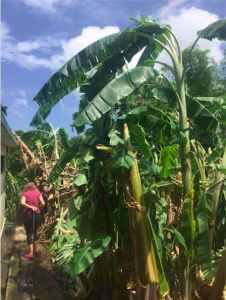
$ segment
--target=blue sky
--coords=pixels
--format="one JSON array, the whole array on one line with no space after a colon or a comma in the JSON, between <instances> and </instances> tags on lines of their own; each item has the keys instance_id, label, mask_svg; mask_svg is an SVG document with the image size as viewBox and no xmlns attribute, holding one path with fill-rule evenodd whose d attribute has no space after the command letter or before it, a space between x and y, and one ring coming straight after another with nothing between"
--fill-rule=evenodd
<instances>
[{"instance_id":1,"label":"blue sky","mask_svg":"<svg viewBox=\"0 0 226 300\"><path fill-rule=\"evenodd\" d=\"M28 130L33 128L28 126L39 107L33 100L35 96L52 74L74 55L88 45L102 37L117 32L122 31L132 24L128 17L139 19L142 14L146 14L148 18L164 25L170 24L177 36L183 49L191 45L196 38L196 32L213 22L226 17L226 1L210 0L206 1L194 0L151 0L147 1L135 0L113 0L109 1L91 0L1 0L1 21L1 95L2 105L8 106L8 122L12 130ZM79 103L79 92L76 90L59 102L53 109L47 120L55 129L63 126L70 136L77 135L71 131L72 113L77 111ZM218 63L223 57L223 52L226 43L215 40L211 42L202 39L199 44L202 49L210 49L212 55ZM166 54L162 54L159 59L169 62ZM137 59L137 56L129 67L133 67Z\"/></svg>"}]
</instances>

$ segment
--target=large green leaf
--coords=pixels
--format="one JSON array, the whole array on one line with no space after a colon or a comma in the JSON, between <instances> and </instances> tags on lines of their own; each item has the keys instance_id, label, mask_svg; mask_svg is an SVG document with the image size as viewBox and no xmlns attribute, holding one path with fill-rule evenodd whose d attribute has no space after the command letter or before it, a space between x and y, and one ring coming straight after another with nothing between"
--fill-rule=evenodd
<instances>
[{"instance_id":1,"label":"large green leaf","mask_svg":"<svg viewBox=\"0 0 226 300\"><path fill-rule=\"evenodd\" d=\"M93 237L96 232L103 230L104 222L104 215L103 211L98 208L98 203L95 201L93 201L93 194L89 188L85 192L77 194L74 199L69 200L68 213L68 220L69 226L78 232L80 239L90 239L90 237Z\"/></svg>"},{"instance_id":2,"label":"large green leaf","mask_svg":"<svg viewBox=\"0 0 226 300\"><path fill-rule=\"evenodd\" d=\"M191 192L186 195L185 194L185 198L182 211L181 224L181 232L186 243L187 249L185 252L186 257L192 260L193 260L194 256L194 242L196 231L196 224L194 219L193 210L193 197L192 192Z\"/></svg>"},{"instance_id":3,"label":"large green leaf","mask_svg":"<svg viewBox=\"0 0 226 300\"><path fill-rule=\"evenodd\" d=\"M144 63L147 60L151 61L156 59L161 52L163 51L163 47L155 42L156 41L151 41L145 48L137 64L137 66ZM161 34L162 35L158 35L154 37L161 42L161 43L166 44L166 41L165 37ZM164 33L169 37L167 32ZM153 67L154 65L154 63L151 64L153 65L149 65Z\"/></svg>"},{"instance_id":4,"label":"large green leaf","mask_svg":"<svg viewBox=\"0 0 226 300\"><path fill-rule=\"evenodd\" d=\"M148 127L150 131L151 130L157 132L158 132L164 128L170 130L173 125L174 125L174 130L176 126L171 119L170 121L170 118L166 116L166 114L159 109L149 106L141 106L143 107L138 107L134 109L133 109L125 115L122 116L117 119L125 119L133 123L137 123L139 120L139 124L143 126L144 127Z\"/></svg>"},{"instance_id":5,"label":"large green leaf","mask_svg":"<svg viewBox=\"0 0 226 300\"><path fill-rule=\"evenodd\" d=\"M75 235L71 236L61 236L59 240L58 241L58 245L59 249L58 249L56 258L56 262L59 267L61 267L70 262L75 252L80 246L80 241L78 235Z\"/></svg>"},{"instance_id":6,"label":"large green leaf","mask_svg":"<svg viewBox=\"0 0 226 300\"><path fill-rule=\"evenodd\" d=\"M73 184L79 187L80 186L86 184L87 184L88 180L88 170L86 169L81 169L83 170L79 170L75 175L77 177L73 180Z\"/></svg>"},{"instance_id":7,"label":"large green leaf","mask_svg":"<svg viewBox=\"0 0 226 300\"><path fill-rule=\"evenodd\" d=\"M85 160L86 162L90 162L89 161L94 159L94 156L92 147L87 145L88 144L82 143L81 145L80 143L79 150L78 150L80 154L81 152L81 159Z\"/></svg>"},{"instance_id":8,"label":"large green leaf","mask_svg":"<svg viewBox=\"0 0 226 300\"><path fill-rule=\"evenodd\" d=\"M163 85L149 84L144 84L139 88L139 92L142 97L143 98L147 99L150 98L154 98L160 101L161 103L166 104L173 105L171 104L175 103L176 97L175 91L172 89Z\"/></svg>"},{"instance_id":9,"label":"large green leaf","mask_svg":"<svg viewBox=\"0 0 226 300\"><path fill-rule=\"evenodd\" d=\"M150 78L159 76L161 74L158 71L149 67L138 67L120 75L109 83L106 87L104 87L101 91L92 101L82 112L75 120L72 124L74 126L81 126L84 124L90 124L101 117L105 113L110 110L113 105L118 101L129 95L131 93L142 84Z\"/></svg>"},{"instance_id":10,"label":"large green leaf","mask_svg":"<svg viewBox=\"0 0 226 300\"><path fill-rule=\"evenodd\" d=\"M113 159L113 166L115 169L119 167L123 167L130 170L133 165L135 160L132 156L127 154L125 150L126 149L121 149L112 155Z\"/></svg>"},{"instance_id":11,"label":"large green leaf","mask_svg":"<svg viewBox=\"0 0 226 300\"><path fill-rule=\"evenodd\" d=\"M78 87L86 83L88 80L85 74L101 63L108 60L109 69L111 70L112 68L116 71L121 68L126 61L130 62L133 56L137 53L144 47L150 43L150 40L145 37L137 35L137 32L144 33L154 37L166 31L164 27L152 22L142 24L134 29L127 29L121 33L117 33L103 38L93 43L81 51L73 57L46 82L41 90L37 94L34 99L40 106L38 111L31 122L31 126L36 126L49 115L53 106L57 104L62 98ZM150 55L150 58L154 58L159 54L159 50L156 48L155 43L152 43L153 49L149 51L150 54L155 52L155 55ZM107 74L101 74L102 79Z\"/></svg>"},{"instance_id":12,"label":"large green leaf","mask_svg":"<svg viewBox=\"0 0 226 300\"><path fill-rule=\"evenodd\" d=\"M222 19L217 21L213 23L212 23L205 28L197 32L197 34L199 37L207 39L211 41L212 39L217 38L221 40L226 40L226 19Z\"/></svg>"},{"instance_id":13,"label":"large green leaf","mask_svg":"<svg viewBox=\"0 0 226 300\"><path fill-rule=\"evenodd\" d=\"M195 212L195 218L197 229L197 235L195 240L196 244L197 258L200 265L206 265L209 267L209 271L206 280L211 281L212 279L212 265L211 250L209 238L209 228L207 212L205 194L203 194L201 199L200 199Z\"/></svg>"},{"instance_id":14,"label":"large green leaf","mask_svg":"<svg viewBox=\"0 0 226 300\"><path fill-rule=\"evenodd\" d=\"M187 95L186 96L187 112L188 118L192 119L196 125L206 131L213 131L217 128L218 124L218 121L216 117L206 108L197 100Z\"/></svg>"},{"instance_id":15,"label":"large green leaf","mask_svg":"<svg viewBox=\"0 0 226 300\"><path fill-rule=\"evenodd\" d=\"M133 129L134 127L137 133L136 143L139 145L139 150L146 158L150 158L148 157L152 156L151 149L151 147L148 141L146 140L145 135L145 131L143 127L138 124L134 124L136 125L133 125Z\"/></svg>"},{"instance_id":16,"label":"large green leaf","mask_svg":"<svg viewBox=\"0 0 226 300\"><path fill-rule=\"evenodd\" d=\"M62 143L64 148L67 150L70 146L68 139L68 135L65 130L65 129L61 127L60 129L59 127L58 133L60 137L60 139Z\"/></svg>"},{"instance_id":17,"label":"large green leaf","mask_svg":"<svg viewBox=\"0 0 226 300\"><path fill-rule=\"evenodd\" d=\"M216 104L222 106L222 105L226 105L226 99L219 97L196 97L193 99L197 99L201 104L206 105L213 104L211 105Z\"/></svg>"},{"instance_id":18,"label":"large green leaf","mask_svg":"<svg viewBox=\"0 0 226 300\"><path fill-rule=\"evenodd\" d=\"M53 168L46 182L48 184L52 182L57 179L60 174L61 174L67 163L71 161L72 158L74 158L78 150L79 145L77 144L79 143L76 143L73 145L65 152L63 154L57 162Z\"/></svg>"},{"instance_id":19,"label":"large green leaf","mask_svg":"<svg viewBox=\"0 0 226 300\"><path fill-rule=\"evenodd\" d=\"M160 278L159 285L159 291L162 298L169 290L169 286L167 281L166 278L164 270L163 265L161 254L160 252L162 247L160 239L159 239L154 230L152 224L149 214L147 214L148 219L150 227L152 239L153 248L154 248L155 257L158 269L159 275L159 280Z\"/></svg>"},{"instance_id":20,"label":"large green leaf","mask_svg":"<svg viewBox=\"0 0 226 300\"><path fill-rule=\"evenodd\" d=\"M186 94L187 113L189 118L193 120L195 124L201 128L206 131L213 131L217 128L218 124L218 120L207 108L202 105L204 98L201 98L201 101L199 101L199 98L193 98ZM144 84L139 88L139 92L143 98L154 98L165 104L172 106L176 103L176 94L172 89L162 85Z\"/></svg>"},{"instance_id":21,"label":"large green leaf","mask_svg":"<svg viewBox=\"0 0 226 300\"><path fill-rule=\"evenodd\" d=\"M92 264L94 260L104 252L111 239L111 238L108 234L101 232L97 232L93 238L88 246L78 249L75 253L72 260L70 268L70 274L73 276L77 276L83 271L90 265Z\"/></svg>"},{"instance_id":22,"label":"large green leaf","mask_svg":"<svg viewBox=\"0 0 226 300\"><path fill-rule=\"evenodd\" d=\"M175 158L177 157L178 151L179 146L175 144L176 145L164 147L161 152L161 159L159 165L162 166L163 166L161 171L160 174L160 178L164 178L165 179L169 177L170 175L170 169L172 169L175 165Z\"/></svg>"}]
</instances>

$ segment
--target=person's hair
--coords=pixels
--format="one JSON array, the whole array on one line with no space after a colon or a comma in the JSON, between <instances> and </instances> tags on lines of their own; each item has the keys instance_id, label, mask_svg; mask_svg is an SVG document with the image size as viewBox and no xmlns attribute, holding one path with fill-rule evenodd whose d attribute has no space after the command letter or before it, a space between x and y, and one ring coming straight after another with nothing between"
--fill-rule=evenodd
<instances>
[{"instance_id":1,"label":"person's hair","mask_svg":"<svg viewBox=\"0 0 226 300\"><path fill-rule=\"evenodd\" d=\"M35 190L38 190L36 186L33 182L28 182L25 186L23 190L23 192Z\"/></svg>"}]
</instances>

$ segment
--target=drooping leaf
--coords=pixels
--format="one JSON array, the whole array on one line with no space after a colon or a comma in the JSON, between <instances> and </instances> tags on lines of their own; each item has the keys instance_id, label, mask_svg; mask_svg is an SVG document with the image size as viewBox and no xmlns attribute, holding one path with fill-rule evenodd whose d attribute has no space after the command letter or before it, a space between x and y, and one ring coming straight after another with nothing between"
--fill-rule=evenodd
<instances>
[{"instance_id":1,"label":"drooping leaf","mask_svg":"<svg viewBox=\"0 0 226 300\"><path fill-rule=\"evenodd\" d=\"M79 212L82 204L83 198L84 197L80 194L82 193L78 193L74 198L69 200L68 207L68 224L71 229L76 228L76 217L78 213L78 210Z\"/></svg>"},{"instance_id":2,"label":"drooping leaf","mask_svg":"<svg viewBox=\"0 0 226 300\"><path fill-rule=\"evenodd\" d=\"M68 141L68 135L65 130L65 129L61 127L60 129L59 127L58 133L60 137L61 143L62 141L63 147L67 150L70 146L70 145Z\"/></svg>"},{"instance_id":3,"label":"drooping leaf","mask_svg":"<svg viewBox=\"0 0 226 300\"><path fill-rule=\"evenodd\" d=\"M160 166L153 163L151 163L147 161L145 162L149 163L147 165L147 169L150 173L151 175L155 174L159 174L161 172L162 168ZM139 165L140 167L140 164Z\"/></svg>"},{"instance_id":4,"label":"drooping leaf","mask_svg":"<svg viewBox=\"0 0 226 300\"><path fill-rule=\"evenodd\" d=\"M159 109L152 107L148 106L144 106L142 107L138 107L134 109L133 109L125 115L122 116L117 119L124 119L128 120L133 123L137 123L139 120L139 124L143 126L144 127L148 127L150 131L151 130L157 132L158 132L164 128L165 128L166 131L169 131L171 127L172 127L174 123L171 124L169 117L165 117L167 116Z\"/></svg>"},{"instance_id":5,"label":"drooping leaf","mask_svg":"<svg viewBox=\"0 0 226 300\"><path fill-rule=\"evenodd\" d=\"M212 23L205 28L197 32L197 35L202 38L208 39L208 40L212 41L212 39L217 38L220 40L226 40L226 19L222 19Z\"/></svg>"},{"instance_id":6,"label":"drooping leaf","mask_svg":"<svg viewBox=\"0 0 226 300\"><path fill-rule=\"evenodd\" d=\"M194 257L194 242L196 231L196 224L194 219L193 210L193 195L191 191L189 194L185 195L185 198L182 211L181 224L181 232L184 239L186 243L187 248L187 252L185 252L186 257L192 260Z\"/></svg>"},{"instance_id":7,"label":"drooping leaf","mask_svg":"<svg viewBox=\"0 0 226 300\"><path fill-rule=\"evenodd\" d=\"M160 72L151 68L145 67L138 67L120 75L103 88L100 93L96 95L96 96L82 112L74 121L71 125L74 126L81 126L84 124L90 124L101 117L105 113L110 110L113 105L118 101L123 98L127 96L131 93L143 83L148 79L152 77L156 77L160 75Z\"/></svg>"},{"instance_id":8,"label":"drooping leaf","mask_svg":"<svg viewBox=\"0 0 226 300\"><path fill-rule=\"evenodd\" d=\"M84 161L88 162L94 159L94 156L92 147L87 145L88 144L82 143L79 145L79 147L78 151L81 155L81 159L86 160Z\"/></svg>"},{"instance_id":9,"label":"drooping leaf","mask_svg":"<svg viewBox=\"0 0 226 300\"><path fill-rule=\"evenodd\" d=\"M152 224L149 214L147 214L151 232L152 240L156 261L156 262L158 269L160 282L159 280L159 291L162 298L169 290L169 286L167 281L166 278L163 266L162 258L160 253L160 249L162 248L160 239L159 239L154 230Z\"/></svg>"},{"instance_id":10,"label":"drooping leaf","mask_svg":"<svg viewBox=\"0 0 226 300\"><path fill-rule=\"evenodd\" d=\"M226 104L226 99L218 97L196 97L193 99L197 99L200 103L204 105L207 104L219 104L221 106Z\"/></svg>"},{"instance_id":11,"label":"drooping leaf","mask_svg":"<svg viewBox=\"0 0 226 300\"><path fill-rule=\"evenodd\" d=\"M189 118L193 120L195 124L201 128L206 131L213 131L217 128L218 124L218 121L216 117L206 108L197 100L187 95L186 96L187 114Z\"/></svg>"},{"instance_id":12,"label":"drooping leaf","mask_svg":"<svg viewBox=\"0 0 226 300\"><path fill-rule=\"evenodd\" d=\"M218 122L217 118L205 107L202 105L201 101L197 100L200 98L193 98L186 94L186 99L187 111L188 117L193 120L195 124L205 130L209 131L213 131L217 128ZM170 88L161 85L147 84L143 84L139 90L140 93L143 98L149 98L153 97L163 103L171 106L176 104L176 95L174 91Z\"/></svg>"},{"instance_id":13,"label":"drooping leaf","mask_svg":"<svg viewBox=\"0 0 226 300\"><path fill-rule=\"evenodd\" d=\"M142 64L143 65L147 60L149 61L149 65L150 67L154 67L154 63L152 61L156 59L161 52L163 51L163 47L155 42L156 41L151 41L146 47L143 52L137 64L137 66ZM164 36L162 35L158 35L154 37L165 45L166 44L166 40ZM165 32L166 36L167 35L166 33L168 32Z\"/></svg>"},{"instance_id":14,"label":"drooping leaf","mask_svg":"<svg viewBox=\"0 0 226 300\"><path fill-rule=\"evenodd\" d=\"M216 234L216 245L217 249L218 249L222 247L226 244L226 191L224 190L223 190L221 203L219 203L216 218L215 228Z\"/></svg>"},{"instance_id":15,"label":"drooping leaf","mask_svg":"<svg viewBox=\"0 0 226 300\"><path fill-rule=\"evenodd\" d=\"M154 98L158 100L162 103L166 104L171 105L176 101L176 95L174 91L170 88L163 85L149 84L144 84L139 88L139 92L143 98L147 99L148 98Z\"/></svg>"},{"instance_id":16,"label":"drooping leaf","mask_svg":"<svg viewBox=\"0 0 226 300\"><path fill-rule=\"evenodd\" d=\"M79 170L75 175L77 177L73 180L73 184L76 186L78 186L78 187L87 183L88 181L88 170L86 169L81 169L83 170Z\"/></svg>"},{"instance_id":17,"label":"drooping leaf","mask_svg":"<svg viewBox=\"0 0 226 300\"><path fill-rule=\"evenodd\" d=\"M92 264L94 260L104 252L111 239L111 237L106 233L101 232L97 232L93 238L88 246L78 249L75 253L72 260L70 268L70 274L73 276L77 276L83 271L90 265Z\"/></svg>"},{"instance_id":18,"label":"drooping leaf","mask_svg":"<svg viewBox=\"0 0 226 300\"><path fill-rule=\"evenodd\" d=\"M181 244L184 246L185 252L187 252L187 248L184 237L182 235L177 229L173 228L171 231L175 234L177 239L180 243Z\"/></svg>"},{"instance_id":19,"label":"drooping leaf","mask_svg":"<svg viewBox=\"0 0 226 300\"><path fill-rule=\"evenodd\" d=\"M75 89L88 81L87 77L85 74L101 63L107 60L109 65L116 71L122 68L123 64L121 63L126 61L130 62L133 56L137 53L151 41L145 37L139 36L136 31L147 34L151 36L155 36L160 34L166 32L165 27L153 22L146 22L134 29L127 29L121 33L116 33L98 40L87 47L74 56L45 83L43 87L35 97L34 100L41 106L31 122L31 126L38 126L42 121L42 119L46 119L51 111L52 107L58 103L63 97L67 95ZM156 53L155 58L158 53L154 43L153 45L153 49L150 53L155 51Z\"/></svg>"},{"instance_id":20,"label":"drooping leaf","mask_svg":"<svg viewBox=\"0 0 226 300\"><path fill-rule=\"evenodd\" d=\"M161 171L160 174L160 178L168 178L170 174L170 172L169 170L173 168L175 165L175 158L177 157L178 151L179 146L175 144L176 145L165 147L163 148L161 152L161 159L159 165L162 166L163 166Z\"/></svg>"},{"instance_id":21,"label":"drooping leaf","mask_svg":"<svg viewBox=\"0 0 226 300\"><path fill-rule=\"evenodd\" d=\"M89 239L94 236L97 231L103 230L104 219L104 215L103 211L98 208L97 204L92 201L92 198L89 193L84 195L86 196L80 194L73 199L69 200L68 213L69 226L78 232L80 239Z\"/></svg>"},{"instance_id":22,"label":"drooping leaf","mask_svg":"<svg viewBox=\"0 0 226 300\"><path fill-rule=\"evenodd\" d=\"M136 143L139 145L139 151L147 158L148 158L153 155L151 153L151 148L149 143L148 142L145 137L145 131L143 127L139 125L133 125L133 129L134 127L137 133Z\"/></svg>"},{"instance_id":23,"label":"drooping leaf","mask_svg":"<svg viewBox=\"0 0 226 300\"><path fill-rule=\"evenodd\" d=\"M213 169L221 171L222 173L226 175L226 166L224 165L222 165L211 163L206 166L212 168L213 168Z\"/></svg>"},{"instance_id":24,"label":"drooping leaf","mask_svg":"<svg viewBox=\"0 0 226 300\"><path fill-rule=\"evenodd\" d=\"M58 178L58 177L62 172L68 162L70 162L71 159L74 158L78 150L79 145L77 144L79 143L75 143L75 144L68 148L69 149L65 152L63 154L57 162L53 168L46 182L47 184L51 183Z\"/></svg>"},{"instance_id":25,"label":"drooping leaf","mask_svg":"<svg viewBox=\"0 0 226 300\"><path fill-rule=\"evenodd\" d=\"M197 208L195 212L195 218L197 229L197 235L195 241L196 245L197 257L198 261L201 266L205 265L205 270L207 274L206 278L207 282L212 280L212 265L211 250L209 238L209 228L207 212L206 203L206 199L205 194L203 194L197 206ZM207 273L207 271L206 268L207 265L209 269Z\"/></svg>"},{"instance_id":26,"label":"drooping leaf","mask_svg":"<svg viewBox=\"0 0 226 300\"><path fill-rule=\"evenodd\" d=\"M123 149L121 149L112 155L113 161L113 166L115 169L119 167L123 167L127 169L130 169L133 165L135 160L133 156L127 154L125 150Z\"/></svg>"},{"instance_id":27,"label":"drooping leaf","mask_svg":"<svg viewBox=\"0 0 226 300\"><path fill-rule=\"evenodd\" d=\"M56 258L56 262L59 267L61 267L70 262L75 252L79 248L80 244L80 241L78 235L75 235L71 236L63 236L61 239L60 244L61 248L58 249ZM70 239L67 238L71 237L70 238Z\"/></svg>"}]
</instances>

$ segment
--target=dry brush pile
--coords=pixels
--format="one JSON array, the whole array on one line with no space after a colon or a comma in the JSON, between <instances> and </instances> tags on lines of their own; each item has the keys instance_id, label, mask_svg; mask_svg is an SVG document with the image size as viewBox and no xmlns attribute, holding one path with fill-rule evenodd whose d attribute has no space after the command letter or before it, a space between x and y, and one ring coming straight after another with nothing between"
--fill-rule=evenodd
<instances>
[{"instance_id":1,"label":"dry brush pile","mask_svg":"<svg viewBox=\"0 0 226 300\"><path fill-rule=\"evenodd\" d=\"M34 181L39 191L41 192L46 203L44 210L42 210L42 225L40 229L40 239L45 240L50 239L53 231L53 227L57 216L62 211L64 217L66 216L68 209L68 201L74 197L77 193L77 189L73 188L72 180L77 170L71 163L68 163L56 182L48 184L46 182L52 170L56 163L55 157L55 153L56 149L54 148L53 152L50 157L46 157L42 147L41 146L40 150L37 155L34 155L27 146L15 132L13 133L19 145L19 148L24 166L25 170L27 171L28 175L33 175Z\"/></svg>"}]
</instances>

